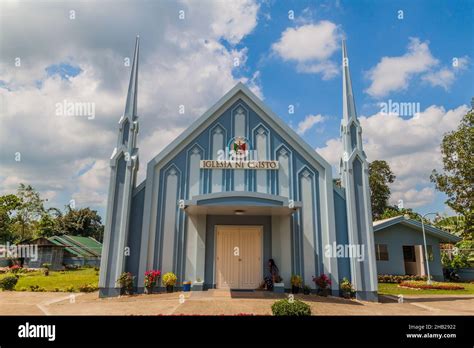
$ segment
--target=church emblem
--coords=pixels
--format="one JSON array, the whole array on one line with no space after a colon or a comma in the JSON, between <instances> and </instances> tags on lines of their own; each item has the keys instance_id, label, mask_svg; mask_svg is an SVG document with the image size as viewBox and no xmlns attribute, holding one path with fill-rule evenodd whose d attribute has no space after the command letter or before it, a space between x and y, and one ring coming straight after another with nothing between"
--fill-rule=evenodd
<instances>
[{"instance_id":1,"label":"church emblem","mask_svg":"<svg viewBox=\"0 0 474 348\"><path fill-rule=\"evenodd\" d=\"M239 137L234 137L230 142L229 151L231 156L238 160L242 160L248 157L249 153L249 147L248 142L246 138L242 136L237 136Z\"/></svg>"}]
</instances>

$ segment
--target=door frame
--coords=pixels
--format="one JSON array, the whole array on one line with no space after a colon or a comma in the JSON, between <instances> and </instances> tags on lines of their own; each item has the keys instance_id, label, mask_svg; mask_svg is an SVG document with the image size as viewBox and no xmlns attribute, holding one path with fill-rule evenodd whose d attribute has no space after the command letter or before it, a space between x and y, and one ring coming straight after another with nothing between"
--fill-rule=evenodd
<instances>
[{"instance_id":1,"label":"door frame","mask_svg":"<svg viewBox=\"0 0 474 348\"><path fill-rule=\"evenodd\" d=\"M261 261L264 259L264 230L263 225L249 225L227 224L215 224L214 227L214 240L213 263L213 284L217 290L217 264L216 260L217 254L217 237L218 233L217 232L219 228L231 227L238 228L257 228L261 231L260 235L261 249ZM260 268L261 274L264 278L264 267L262 262L261 263Z\"/></svg>"}]
</instances>

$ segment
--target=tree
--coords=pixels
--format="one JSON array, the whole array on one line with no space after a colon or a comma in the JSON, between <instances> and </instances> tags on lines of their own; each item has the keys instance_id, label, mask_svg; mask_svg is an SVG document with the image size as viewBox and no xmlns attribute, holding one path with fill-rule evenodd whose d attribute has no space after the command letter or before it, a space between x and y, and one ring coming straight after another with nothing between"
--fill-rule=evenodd
<instances>
[{"instance_id":1,"label":"tree","mask_svg":"<svg viewBox=\"0 0 474 348\"><path fill-rule=\"evenodd\" d=\"M381 214L380 219L386 219L399 216L405 216L407 215L410 219L415 220L421 222L421 215L410 208L399 208L396 206L390 206L386 208L385 208L384 212ZM426 224L431 224L431 222L425 218L423 221Z\"/></svg>"},{"instance_id":2,"label":"tree","mask_svg":"<svg viewBox=\"0 0 474 348\"><path fill-rule=\"evenodd\" d=\"M34 236L34 232L36 228L37 222L44 212L45 212L43 204L44 200L41 199L39 193L36 191L29 185L20 184L17 192L17 196L20 200L20 204L17 208L15 227L15 239L19 242L32 238Z\"/></svg>"},{"instance_id":3,"label":"tree","mask_svg":"<svg viewBox=\"0 0 474 348\"><path fill-rule=\"evenodd\" d=\"M61 229L61 223L62 214L60 210L56 208L49 208L42 214L37 227L36 236L41 237L50 237L55 235L62 234Z\"/></svg>"},{"instance_id":4,"label":"tree","mask_svg":"<svg viewBox=\"0 0 474 348\"><path fill-rule=\"evenodd\" d=\"M13 235L13 231L14 215L16 210L20 205L20 200L17 196L13 194L8 195L0 196L0 242L10 242L14 239Z\"/></svg>"},{"instance_id":5,"label":"tree","mask_svg":"<svg viewBox=\"0 0 474 348\"><path fill-rule=\"evenodd\" d=\"M387 162L383 160L375 160L369 164L369 182L371 198L372 216L373 220L377 220L381 217L388 205L388 201L390 197L390 189L388 184L393 183L396 177L391 170Z\"/></svg>"},{"instance_id":6,"label":"tree","mask_svg":"<svg viewBox=\"0 0 474 348\"><path fill-rule=\"evenodd\" d=\"M436 189L446 194L448 198L445 203L452 209L460 215L464 217L465 227L463 237L469 239L473 239L474 229L474 216L473 212L474 202L474 162L472 158L474 151L474 110L470 110L462 119L457 129L444 135L441 145L441 150L444 172L440 173L434 169L430 178L436 185Z\"/></svg>"},{"instance_id":7,"label":"tree","mask_svg":"<svg viewBox=\"0 0 474 348\"><path fill-rule=\"evenodd\" d=\"M68 211L60 220L60 229L63 234L75 235L76 236L92 237L99 241L102 241L104 229L104 227L101 222L101 218L96 211L89 208L73 209L67 206Z\"/></svg>"},{"instance_id":8,"label":"tree","mask_svg":"<svg viewBox=\"0 0 474 348\"><path fill-rule=\"evenodd\" d=\"M440 216L434 220L434 223L436 227L443 229L449 232L450 233L460 237L464 234L465 226L465 220L463 216Z\"/></svg>"}]
</instances>

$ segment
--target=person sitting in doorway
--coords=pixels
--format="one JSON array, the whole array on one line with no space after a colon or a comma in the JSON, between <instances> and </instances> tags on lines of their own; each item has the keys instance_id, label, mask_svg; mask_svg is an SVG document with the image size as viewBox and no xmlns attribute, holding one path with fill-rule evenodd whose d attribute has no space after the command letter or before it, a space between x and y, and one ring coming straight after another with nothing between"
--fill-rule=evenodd
<instances>
[{"instance_id":1,"label":"person sitting in doorway","mask_svg":"<svg viewBox=\"0 0 474 348\"><path fill-rule=\"evenodd\" d=\"M276 264L273 259L269 259L268 263L269 269L269 276L265 277L264 280L263 288L270 291L274 289L273 288L274 283L279 283L283 280L282 279L279 274L279 270Z\"/></svg>"}]
</instances>

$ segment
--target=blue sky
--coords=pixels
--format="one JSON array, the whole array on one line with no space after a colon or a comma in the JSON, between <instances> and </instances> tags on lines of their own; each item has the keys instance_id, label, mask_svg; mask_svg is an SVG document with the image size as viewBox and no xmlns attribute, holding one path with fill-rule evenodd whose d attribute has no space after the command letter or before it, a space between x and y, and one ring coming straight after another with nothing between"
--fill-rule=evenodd
<instances>
[{"instance_id":1,"label":"blue sky","mask_svg":"<svg viewBox=\"0 0 474 348\"><path fill-rule=\"evenodd\" d=\"M392 188L392 203L402 199L405 205L420 211L449 212L443 204L444 198L429 181L430 170L441 167L439 147L443 134L456 128L473 95L474 22L472 1L265 1L245 0L228 2L206 0L197 2L163 0L159 1L122 1L119 6L104 1L4 2L0 3L0 89L2 126L0 130L0 189L2 193L14 191L20 182L29 183L39 190L52 206L62 207L74 198L77 206L91 206L104 215L109 170L108 161L116 140L118 119L123 112L130 69L124 62L132 53L135 35L140 34L139 112L141 127L138 141L141 157L140 180L144 179L146 163L239 81L246 83L274 111L334 166L342 153L339 140L339 126L342 115L341 38L346 37L357 109L362 125L366 152L370 160L386 159L398 177ZM57 117L54 106L65 101L94 102L97 117ZM419 103L420 115L381 114L381 103ZM180 116L177 112L178 105L186 105L186 113ZM288 105L295 105L295 114L288 114ZM181 9L187 14L184 20L177 19ZM15 153L22 153L21 161L14 161ZM17 58L21 58L21 66L13 65ZM236 57L241 63L237 68L233 64Z\"/></svg>"},{"instance_id":2,"label":"blue sky","mask_svg":"<svg viewBox=\"0 0 474 348\"><path fill-rule=\"evenodd\" d=\"M341 1L341 6L331 5L326 9L314 4L320 3L313 1L291 1L275 2L268 6L263 6L262 10L271 14L271 25L260 25L241 43L250 50L247 64L252 71L259 70L266 103L288 122L296 122L298 118L311 113L318 113L334 117L326 126L324 133L318 134L313 130L313 136L304 138L314 147L323 146L326 140L339 134L339 120L342 113L341 90L341 76L327 81L322 81L320 76L295 72L294 63L284 62L276 57L268 57L271 53L270 44L278 40L282 32L289 27L298 27L298 22L287 19L289 9L293 10L296 16L303 15L305 9L311 9L310 22L328 20L338 24L346 37L351 67L352 82L359 115L369 115L377 112L379 108L376 104L380 100L363 93L370 83L363 75L384 56L399 56L404 54L410 37L418 37L422 41L429 41L432 54L444 64L450 64L453 57L472 56L474 44L472 30L472 4L467 1L458 1L454 7L452 2L444 1ZM469 69L446 91L440 87L426 88L426 85L416 79L407 90L396 91L381 100L390 99L403 102L414 101L419 102L422 109L433 104L442 105L446 108L452 108L464 103L469 103L473 93L474 71ZM289 104L297 104L296 113L293 118L287 112ZM397 19L399 9L404 11L404 20ZM340 61L340 50L333 55L334 60Z\"/></svg>"}]
</instances>

